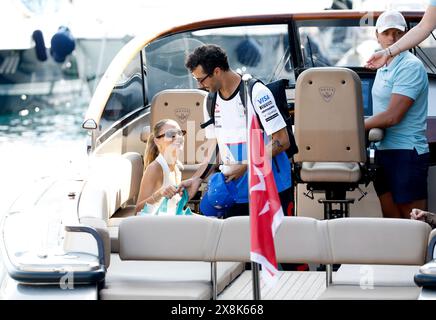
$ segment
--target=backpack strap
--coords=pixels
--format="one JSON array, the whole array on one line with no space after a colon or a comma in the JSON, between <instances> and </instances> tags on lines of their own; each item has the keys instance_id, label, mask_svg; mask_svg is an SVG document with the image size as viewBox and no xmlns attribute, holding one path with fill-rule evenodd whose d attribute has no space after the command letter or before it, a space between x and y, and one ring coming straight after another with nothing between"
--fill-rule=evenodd
<instances>
[{"instance_id":1,"label":"backpack strap","mask_svg":"<svg viewBox=\"0 0 436 320\"><path fill-rule=\"evenodd\" d=\"M200 127L203 129L210 125L215 123L215 111L217 96L217 92L209 92L207 97L206 104L206 109L210 118L209 120L205 122L200 124ZM218 155L219 150L218 149L218 143L213 154L207 166L201 175L200 178L204 180L208 175L211 169L215 166Z\"/></svg>"},{"instance_id":2,"label":"backpack strap","mask_svg":"<svg viewBox=\"0 0 436 320\"><path fill-rule=\"evenodd\" d=\"M214 154L212 154L211 158L205 169L201 175L200 178L203 180L208 176L212 168L216 166L216 161L218 157L219 151L219 149L218 142L215 147Z\"/></svg>"},{"instance_id":3,"label":"backpack strap","mask_svg":"<svg viewBox=\"0 0 436 320\"><path fill-rule=\"evenodd\" d=\"M212 124L214 124L215 116L215 109L217 97L217 92L209 92L207 98L206 103L206 107L208 114L210 118L209 120L205 122L200 124L200 127L203 129ZM244 107L246 107L245 94L245 90L244 81L241 81L239 87L239 92L242 103ZM250 100L252 100L252 90L255 83L260 82L262 83L261 80L255 78L251 78L249 81L248 86L248 93L249 91Z\"/></svg>"},{"instance_id":4,"label":"backpack strap","mask_svg":"<svg viewBox=\"0 0 436 320\"><path fill-rule=\"evenodd\" d=\"M248 82L248 90L250 101L252 101L252 91L254 86L257 82L264 83L260 80L255 78L251 78ZM246 108L245 92L245 88L244 81L241 81L239 88L239 92L242 104L243 104L244 108Z\"/></svg>"},{"instance_id":5,"label":"backpack strap","mask_svg":"<svg viewBox=\"0 0 436 320\"><path fill-rule=\"evenodd\" d=\"M214 124L215 116L215 109L217 97L217 92L212 92L214 93L209 92L207 98L206 103L206 107L208 114L210 118L209 120L205 122L200 124L200 127L203 129L212 124Z\"/></svg>"},{"instance_id":6,"label":"backpack strap","mask_svg":"<svg viewBox=\"0 0 436 320\"><path fill-rule=\"evenodd\" d=\"M265 84L260 80L255 78L251 78L248 82L248 87L249 97L252 104L252 93L254 85L258 82ZM244 81L241 81L239 93L240 93L240 97L243 105L246 109L246 103L245 96L246 98L245 92L245 88ZM280 172L280 170L276 157L273 157L272 160L276 167L278 172ZM258 113L256 112L255 108L253 108L258 120L261 127L263 130L263 126Z\"/></svg>"}]
</instances>

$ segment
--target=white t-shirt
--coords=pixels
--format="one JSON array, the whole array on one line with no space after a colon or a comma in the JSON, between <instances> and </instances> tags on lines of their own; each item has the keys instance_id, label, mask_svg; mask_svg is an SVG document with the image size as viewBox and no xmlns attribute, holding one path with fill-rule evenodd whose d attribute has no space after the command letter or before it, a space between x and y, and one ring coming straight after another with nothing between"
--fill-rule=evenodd
<instances>
[{"instance_id":1,"label":"white t-shirt","mask_svg":"<svg viewBox=\"0 0 436 320\"><path fill-rule=\"evenodd\" d=\"M171 185L176 186L180 184L181 180L181 173L177 165L175 166L175 170L171 171L165 159L162 154L159 154L156 160L162 168L163 172L163 176L162 187L166 187ZM178 193L168 200L167 212L159 212L159 215L175 215L178 202L180 201L181 197ZM163 196L157 203L153 204L146 204L148 213L156 214L157 211L162 203L164 199Z\"/></svg>"},{"instance_id":2,"label":"white t-shirt","mask_svg":"<svg viewBox=\"0 0 436 320\"><path fill-rule=\"evenodd\" d=\"M238 88L229 99L225 100L218 94L216 102L215 113L215 125L209 125L206 129L206 138L210 139L216 138L218 142L220 155L224 164L238 163L247 159L247 150L246 146L247 134L247 129L245 110L241 100L238 86ZM286 127L286 124L277 107L273 96L270 90L264 85L260 83L256 83L253 87L252 96L252 100L255 110L258 115L264 129L268 136ZM292 183L291 178L291 169L289 159L284 151L275 157L275 165L272 165L274 176L278 191L281 192L291 187ZM238 191L236 203L246 203L249 201L248 190L248 175L246 171L243 176L235 180ZM205 122L210 119L205 102L204 107ZM221 171L225 172L226 166L221 166ZM251 100L246 102L251 105ZM268 144L267 137L265 143Z\"/></svg>"},{"instance_id":3,"label":"white t-shirt","mask_svg":"<svg viewBox=\"0 0 436 320\"><path fill-rule=\"evenodd\" d=\"M209 125L205 130L205 134L208 139L216 138L218 142L221 158L225 164L235 163L246 159L246 150L245 146L247 137L246 111L242 103L238 88L229 99L225 100L218 93L216 101L215 112L215 124ZM254 108L257 114L267 135L271 135L285 127L286 124L276 105L271 92L268 88L260 83L256 83L253 87L252 94L252 102L247 100L247 106L253 102ZM206 103L204 103L204 117L207 122L210 118L207 110ZM240 152L235 152L239 145Z\"/></svg>"}]
</instances>

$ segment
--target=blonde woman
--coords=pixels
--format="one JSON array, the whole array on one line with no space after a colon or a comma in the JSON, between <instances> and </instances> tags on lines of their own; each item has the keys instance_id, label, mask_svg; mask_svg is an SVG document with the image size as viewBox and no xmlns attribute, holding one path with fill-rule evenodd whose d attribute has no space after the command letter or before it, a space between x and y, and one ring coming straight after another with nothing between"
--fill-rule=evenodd
<instances>
[{"instance_id":1,"label":"blonde woman","mask_svg":"<svg viewBox=\"0 0 436 320\"><path fill-rule=\"evenodd\" d=\"M373 54L367 62L366 67L373 69L377 69L387 64L388 59L394 57L400 53L404 51L412 48L420 43L427 38L436 27L436 0L429 0L429 5L422 19L419 24L414 27L405 35L397 42L384 49Z\"/></svg>"},{"instance_id":2,"label":"blonde woman","mask_svg":"<svg viewBox=\"0 0 436 320\"><path fill-rule=\"evenodd\" d=\"M144 212L151 214L155 214L165 197L169 199L168 204L168 214L175 213L176 206L181 197L176 191L181 181L180 162L177 160L183 149L185 131L181 129L177 122L169 119L165 119L156 123L148 140L144 158L145 170L142 179L135 212L139 212L145 208Z\"/></svg>"}]
</instances>

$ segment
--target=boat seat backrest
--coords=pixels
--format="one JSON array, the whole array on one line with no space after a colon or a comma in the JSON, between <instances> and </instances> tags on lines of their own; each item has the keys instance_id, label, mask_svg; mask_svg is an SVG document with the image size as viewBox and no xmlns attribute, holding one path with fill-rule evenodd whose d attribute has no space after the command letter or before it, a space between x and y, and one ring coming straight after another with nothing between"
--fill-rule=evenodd
<instances>
[{"instance_id":1,"label":"boat seat backrest","mask_svg":"<svg viewBox=\"0 0 436 320\"><path fill-rule=\"evenodd\" d=\"M320 263L325 263L329 259L326 232L323 227L326 223L311 218L299 217L297 218L285 218L277 231L275 239L277 257L278 261L283 262L308 261ZM221 234L217 248L216 257L216 261L240 261L245 262L250 260L250 247L249 220L245 217L235 217L224 221Z\"/></svg>"},{"instance_id":2,"label":"boat seat backrest","mask_svg":"<svg viewBox=\"0 0 436 320\"><path fill-rule=\"evenodd\" d=\"M195 171L197 167L203 160L202 156L206 151L204 145L204 130L201 130L200 125L204 120L203 106L207 92L195 89L168 89L157 93L153 98L151 104L150 127L153 128L156 123L163 119L171 119L176 121L182 129L187 131L185 138L183 159L181 161L185 167L184 176L189 171Z\"/></svg>"},{"instance_id":3,"label":"boat seat backrest","mask_svg":"<svg viewBox=\"0 0 436 320\"><path fill-rule=\"evenodd\" d=\"M346 218L320 221L315 219L303 217L285 217L276 234L276 252L278 262L336 264L340 263L422 265L426 260L426 252L430 230L428 225L419 221L396 219L364 218ZM249 217L235 217L227 219L213 219L201 216L173 216L165 217L148 216L127 218L119 226L120 257L125 260L187 260L210 261L231 261L250 262L250 254Z\"/></svg>"},{"instance_id":4,"label":"boat seat backrest","mask_svg":"<svg viewBox=\"0 0 436 320\"><path fill-rule=\"evenodd\" d=\"M428 241L431 230L427 224L417 221L402 219L362 218L343 218L328 221L328 233L332 258L332 263L355 264L382 264L405 265L420 265L425 264Z\"/></svg>"},{"instance_id":5,"label":"boat seat backrest","mask_svg":"<svg viewBox=\"0 0 436 320\"><path fill-rule=\"evenodd\" d=\"M120 258L124 260L162 260L195 261L213 261L215 254L216 246L220 233L222 221L202 217L192 219L192 216L174 216L138 216L127 218L119 224L119 241L120 245L119 252Z\"/></svg>"},{"instance_id":6,"label":"boat seat backrest","mask_svg":"<svg viewBox=\"0 0 436 320\"><path fill-rule=\"evenodd\" d=\"M305 261L310 261L314 263L327 263L331 259L331 255L329 245L327 227L327 221L321 221L310 218L301 217L301 219L284 219L277 232L275 239L277 256L278 261L286 263L292 263L296 261L304 262Z\"/></svg>"},{"instance_id":7,"label":"boat seat backrest","mask_svg":"<svg viewBox=\"0 0 436 320\"><path fill-rule=\"evenodd\" d=\"M299 151L294 158L295 162L301 165L300 175L302 182L339 182L354 183L359 181L362 175L359 164L366 162L363 104L360 79L354 71L344 68L329 67L325 68L312 68L304 71L297 79L295 97L295 136Z\"/></svg>"},{"instance_id":8,"label":"boat seat backrest","mask_svg":"<svg viewBox=\"0 0 436 320\"><path fill-rule=\"evenodd\" d=\"M360 79L354 71L344 68L312 68L305 71L299 76L296 84L295 109L295 137L300 150L295 156L295 162L365 162L364 124L363 107Z\"/></svg>"},{"instance_id":9,"label":"boat seat backrest","mask_svg":"<svg viewBox=\"0 0 436 320\"><path fill-rule=\"evenodd\" d=\"M142 178L144 168L143 166L143 162L142 158L140 154L135 152L128 152L122 155L122 156L130 161L132 170L130 172L130 187L129 191L128 200L132 200L135 205L139 193L140 185Z\"/></svg>"},{"instance_id":10,"label":"boat seat backrest","mask_svg":"<svg viewBox=\"0 0 436 320\"><path fill-rule=\"evenodd\" d=\"M143 164L141 156L137 153L129 152L122 155L106 155L96 156L92 161L90 168L90 174L82 191L78 211L80 221L91 218L104 220L107 223L110 217L119 209L129 204L135 204L138 193L143 171Z\"/></svg>"}]
</instances>

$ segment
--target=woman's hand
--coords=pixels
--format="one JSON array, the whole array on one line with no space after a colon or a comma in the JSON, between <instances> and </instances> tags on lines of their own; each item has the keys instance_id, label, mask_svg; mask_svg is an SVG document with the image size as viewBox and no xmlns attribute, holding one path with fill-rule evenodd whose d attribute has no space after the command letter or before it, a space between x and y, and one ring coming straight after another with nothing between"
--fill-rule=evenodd
<instances>
[{"instance_id":1,"label":"woman's hand","mask_svg":"<svg viewBox=\"0 0 436 320\"><path fill-rule=\"evenodd\" d=\"M163 187L156 192L156 194L160 195L160 197L164 197L170 199L177 193L177 189L175 186L171 185L170 185L166 187Z\"/></svg>"},{"instance_id":2,"label":"woman's hand","mask_svg":"<svg viewBox=\"0 0 436 320\"><path fill-rule=\"evenodd\" d=\"M370 57L365 66L367 68L373 69L377 69L385 65L386 64L389 57L385 54L385 50L381 50L376 52Z\"/></svg>"}]
</instances>

